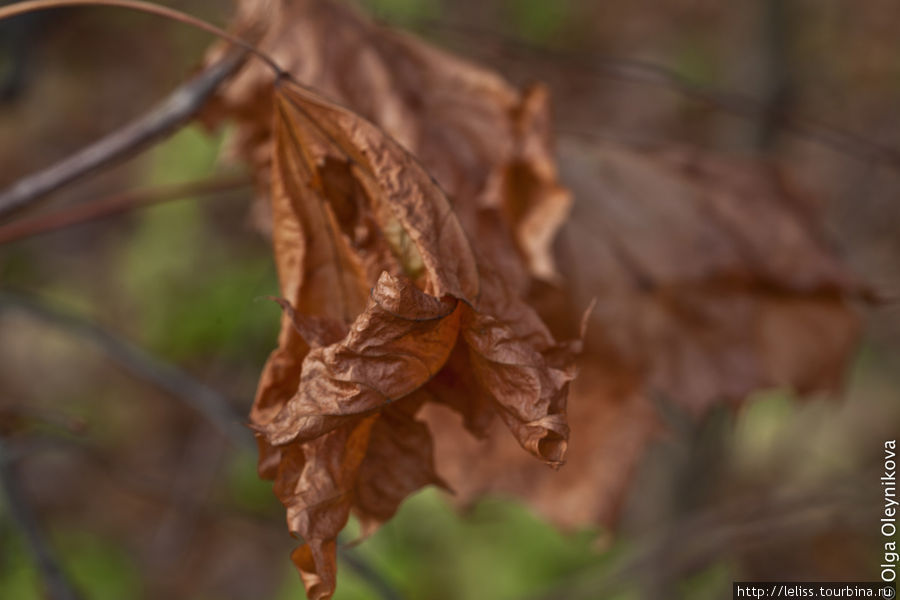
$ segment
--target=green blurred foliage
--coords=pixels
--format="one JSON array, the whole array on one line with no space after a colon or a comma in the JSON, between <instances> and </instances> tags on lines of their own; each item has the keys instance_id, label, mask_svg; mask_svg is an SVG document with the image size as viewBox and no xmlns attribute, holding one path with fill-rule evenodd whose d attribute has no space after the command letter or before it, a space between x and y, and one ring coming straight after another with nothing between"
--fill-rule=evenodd
<instances>
[{"instance_id":1,"label":"green blurred foliage","mask_svg":"<svg viewBox=\"0 0 900 600\"><path fill-rule=\"evenodd\" d=\"M692 600L719 600L724 597L724 593L730 594L732 589L732 583L735 579L734 572L728 561L724 560L681 582L678 589L683 597Z\"/></svg>"},{"instance_id":2,"label":"green blurred foliage","mask_svg":"<svg viewBox=\"0 0 900 600\"><path fill-rule=\"evenodd\" d=\"M281 507L272 490L272 483L259 478L257 471L257 455L248 451L240 451L232 453L225 465L223 478L224 482L223 494L227 502L242 511L254 514L270 516L281 514Z\"/></svg>"},{"instance_id":3,"label":"green blurred foliage","mask_svg":"<svg viewBox=\"0 0 900 600\"><path fill-rule=\"evenodd\" d=\"M696 32L681 38L671 58L671 67L673 71L694 85L715 87L721 83L719 62L715 42Z\"/></svg>"},{"instance_id":4,"label":"green blurred foliage","mask_svg":"<svg viewBox=\"0 0 900 600\"><path fill-rule=\"evenodd\" d=\"M389 22L397 23L412 22L423 19L437 18L443 13L442 0L361 0L363 7L367 13Z\"/></svg>"},{"instance_id":5,"label":"green blurred foliage","mask_svg":"<svg viewBox=\"0 0 900 600\"><path fill-rule=\"evenodd\" d=\"M496 499L484 500L462 515L452 507L443 493L431 487L409 498L395 517L369 539L350 551L363 558L388 580L404 598L428 600L509 600L529 597L587 569L598 568L612 559L614 552L599 553L594 547L597 532L587 530L568 534L560 532L518 502ZM339 566L339 584L335 600L367 600L374 597L371 590L346 564ZM278 599L303 597L297 574L292 570ZM358 530L351 524L347 532Z\"/></svg>"},{"instance_id":6,"label":"green blurred foliage","mask_svg":"<svg viewBox=\"0 0 900 600\"><path fill-rule=\"evenodd\" d=\"M270 256L247 255L234 248L210 227L205 204L195 199L185 199L144 210L141 214L136 229L121 252L117 268L121 291L134 310L140 342L171 360L183 360L210 355L235 359L248 356L248 350L255 350L254 357L272 347L278 327L278 308L254 301L261 296L278 292L275 271ZM189 127L154 149L147 161L146 186L156 186L213 176L220 140L209 136L195 127Z\"/></svg>"},{"instance_id":7,"label":"green blurred foliage","mask_svg":"<svg viewBox=\"0 0 900 600\"><path fill-rule=\"evenodd\" d=\"M558 0L554 1L540 0L506 0L502 5L509 28L519 38L534 42L549 42L560 33L569 20L573 8L571 0Z\"/></svg>"},{"instance_id":8,"label":"green blurred foliage","mask_svg":"<svg viewBox=\"0 0 900 600\"><path fill-rule=\"evenodd\" d=\"M140 597L141 581L137 568L114 541L104 539L91 532L72 530L54 536L53 541L66 573L75 587L91 600L118 600ZM40 600L44 599L40 576L30 559L30 555L19 538L13 535L1 535L0 540L0 564L3 574L0 578L0 598L13 600ZM0 519L0 532L9 526Z\"/></svg>"},{"instance_id":9,"label":"green blurred foliage","mask_svg":"<svg viewBox=\"0 0 900 600\"><path fill-rule=\"evenodd\" d=\"M796 413L795 400L790 394L783 391L768 391L756 394L749 399L736 423L734 435L736 452L745 469L768 468L773 449Z\"/></svg>"}]
</instances>

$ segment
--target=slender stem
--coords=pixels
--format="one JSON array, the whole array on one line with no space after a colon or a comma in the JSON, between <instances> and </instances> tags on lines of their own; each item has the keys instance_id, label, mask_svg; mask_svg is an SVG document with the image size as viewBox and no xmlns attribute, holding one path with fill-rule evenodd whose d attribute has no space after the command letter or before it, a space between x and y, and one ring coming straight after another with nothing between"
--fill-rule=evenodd
<instances>
[{"instance_id":1,"label":"slender stem","mask_svg":"<svg viewBox=\"0 0 900 600\"><path fill-rule=\"evenodd\" d=\"M367 583L374 592L383 600L401 600L402 596L387 579L361 556L353 550L343 546L338 547L338 556L341 561L353 571L360 578Z\"/></svg>"},{"instance_id":2,"label":"slender stem","mask_svg":"<svg viewBox=\"0 0 900 600\"><path fill-rule=\"evenodd\" d=\"M151 14L176 21L194 27L222 38L246 50L267 64L273 71L276 76L281 76L284 72L272 58L251 44L237 36L198 18L174 9L142 0L26 0L0 9L0 20L27 13L63 7L80 6L105 6L122 8Z\"/></svg>"},{"instance_id":3,"label":"slender stem","mask_svg":"<svg viewBox=\"0 0 900 600\"><path fill-rule=\"evenodd\" d=\"M175 90L164 100L144 115L59 162L19 180L10 187L0 192L0 219L10 215L63 186L135 153L179 128L197 112L223 81L242 64L245 52L236 52L227 56Z\"/></svg>"},{"instance_id":4,"label":"slender stem","mask_svg":"<svg viewBox=\"0 0 900 600\"><path fill-rule=\"evenodd\" d=\"M112 196L102 197L95 201L63 208L50 213L18 220L5 224L0 224L0 245L9 243L113 216L125 212L159 203L199 196L208 195L241 187L250 184L250 179L246 176L233 176L217 179L197 181L141 191L119 193Z\"/></svg>"},{"instance_id":5,"label":"slender stem","mask_svg":"<svg viewBox=\"0 0 900 600\"><path fill-rule=\"evenodd\" d=\"M81 598L65 574L53 550L37 517L32 510L25 495L21 489L10 452L4 439L0 438L0 491L5 492L7 508L12 521L24 539L28 546L43 580L49 600L77 600Z\"/></svg>"}]
</instances>

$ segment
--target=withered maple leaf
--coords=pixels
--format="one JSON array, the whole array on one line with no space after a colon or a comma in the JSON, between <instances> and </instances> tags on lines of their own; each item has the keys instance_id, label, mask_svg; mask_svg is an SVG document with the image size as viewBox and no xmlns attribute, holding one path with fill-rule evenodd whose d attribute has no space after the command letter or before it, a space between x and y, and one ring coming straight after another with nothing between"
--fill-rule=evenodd
<instances>
[{"instance_id":1,"label":"withered maple leaf","mask_svg":"<svg viewBox=\"0 0 900 600\"><path fill-rule=\"evenodd\" d=\"M275 491L288 510L289 529L307 541L293 556L311 598L329 597L335 587L334 539L353 509L367 532L394 514L403 497L427 484L444 485L433 469L431 433L415 416L422 404L441 403L460 413L470 431L483 436L497 416L526 450L554 466L562 463L567 441L566 395L576 344L558 345L535 311L522 300L531 277L556 278L550 250L553 235L570 208L569 193L559 185L550 146L547 92L539 86L522 95L494 74L433 49L411 37L371 24L345 5L324 0L246 0L239 3L235 27L278 61L294 80L316 89L317 95L286 81L273 87L271 73L251 62L221 91L204 115L209 124L225 118L237 121L234 149L253 165L261 200L268 209L285 310L279 341L264 370L250 419L259 433L260 475L276 480ZM319 92L353 108L353 113L317 96Z\"/></svg>"},{"instance_id":2,"label":"withered maple leaf","mask_svg":"<svg viewBox=\"0 0 900 600\"><path fill-rule=\"evenodd\" d=\"M465 503L487 492L509 492L527 500L556 522L573 526L612 519L631 472L648 443L663 427L649 398L659 394L698 416L716 402L737 402L753 389L780 384L807 391L835 384L852 347L858 323L847 301L859 288L817 235L816 216L776 172L706 156L609 148L568 148L561 162L578 194L575 217L564 226L557 270L550 247L570 208L569 193L560 185L551 147L547 92L540 86L520 94L498 76L397 32L371 24L342 3L325 0L240 0L236 29L247 32L297 80L338 103L285 80L273 86L271 73L252 63L221 91L206 113L206 121L236 120L235 150L251 163L268 212L285 309L279 341L264 370L250 419L259 433L260 469L287 508L289 528L307 542L293 554L311 598L329 598L335 586L335 537L353 510L368 531L392 516L403 497L427 484L449 485ZM578 337L577 318L593 296L599 301L569 405L575 433L569 448L566 398L576 344L557 344L545 320L559 337ZM541 466L521 448L553 465L567 456L569 466L558 473Z\"/></svg>"},{"instance_id":3,"label":"withered maple leaf","mask_svg":"<svg viewBox=\"0 0 900 600\"><path fill-rule=\"evenodd\" d=\"M289 529L306 542L293 555L311 598L329 598L335 588L335 539L354 510L367 532L392 516L405 496L428 484L444 485L434 470L430 432L414 415L427 400L449 404L482 430L496 413L525 450L553 466L563 463L568 433L565 415L566 388L573 375L574 345L557 345L534 311L507 288L504 278L490 274L491 260L476 254L441 188L406 150L372 123L298 85L282 79L276 87L271 192L274 244L285 309L279 346L266 365L250 419L259 436L261 474L275 480L274 490L286 507Z\"/></svg>"}]
</instances>

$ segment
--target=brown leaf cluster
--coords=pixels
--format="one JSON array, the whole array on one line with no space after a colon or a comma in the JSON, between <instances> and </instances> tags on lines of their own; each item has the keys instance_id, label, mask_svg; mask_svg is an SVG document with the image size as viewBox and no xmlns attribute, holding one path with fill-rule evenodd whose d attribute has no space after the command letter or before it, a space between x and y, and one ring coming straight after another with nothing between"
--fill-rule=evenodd
<instances>
[{"instance_id":1,"label":"brown leaf cluster","mask_svg":"<svg viewBox=\"0 0 900 600\"><path fill-rule=\"evenodd\" d=\"M298 86L282 81L276 94L272 174L273 235L282 290L288 306L280 344L265 369L251 419L260 436L262 473L275 480L275 490L287 509L289 529L307 542L293 555L312 597L328 597L334 589L335 540L353 509L367 531L392 516L405 496L430 483L442 484L434 469L430 433L414 415L426 400L444 403L460 412L478 433L497 413L523 448L555 467L563 462L568 431L565 416L566 387L573 374L572 353L557 345L531 309L504 289L507 284L498 276L483 277L478 265L490 266L490 259L477 259L446 196L414 158L376 126Z\"/></svg>"},{"instance_id":2,"label":"brown leaf cluster","mask_svg":"<svg viewBox=\"0 0 900 600\"><path fill-rule=\"evenodd\" d=\"M306 542L293 555L311 598L330 597L335 587L335 538L353 511L368 532L392 516L405 496L428 484L445 485L435 470L430 431L415 415L426 402L456 410L471 433L483 436L497 416L521 448L553 467L563 464L567 441L566 399L577 344L558 344L533 309L522 298L530 276L555 277L549 249L553 233L569 208L568 194L558 184L548 144L547 96L540 88L523 97L497 77L431 49L410 38L372 26L344 6L320 1L268 4L272 24L259 41L304 86L283 78L273 85L271 73L250 65L206 113L212 121L220 114L239 117L238 151L255 165L262 197L270 199L271 228L285 310L279 343L265 367L250 419L259 439L261 475L274 480L276 493L286 507L289 529ZM260 3L245 3L245 18L259 14ZM367 70L347 73L336 66L366 64ZM355 113L320 95L319 90L355 108Z\"/></svg>"},{"instance_id":3,"label":"brown leaf cluster","mask_svg":"<svg viewBox=\"0 0 900 600\"><path fill-rule=\"evenodd\" d=\"M556 244L560 267L554 264L554 239L573 205L560 183L551 146L547 91L537 86L521 94L497 76L400 33L373 25L343 4L326 0L241 0L236 26L291 75L276 81L265 67L251 62L221 91L204 116L212 124L228 117L238 123L233 149L252 164L271 230L284 310L278 346L265 367L250 418L259 440L261 475L275 481L275 492L286 507L289 530L305 541L293 556L311 598L330 598L335 586L335 539L353 511L368 532L392 516L406 496L429 483L452 488L465 503L490 490L517 494L562 525L611 520L631 472L648 440L662 428L650 399L660 396L694 414L764 386L783 385L806 391L833 386L855 339L857 323L846 298L860 291L816 232L815 208L773 168L679 152L565 147L561 164L579 199ZM580 343L559 344L556 337L580 339L579 317L595 297L582 375L575 381L567 419L567 393Z\"/></svg>"}]
</instances>

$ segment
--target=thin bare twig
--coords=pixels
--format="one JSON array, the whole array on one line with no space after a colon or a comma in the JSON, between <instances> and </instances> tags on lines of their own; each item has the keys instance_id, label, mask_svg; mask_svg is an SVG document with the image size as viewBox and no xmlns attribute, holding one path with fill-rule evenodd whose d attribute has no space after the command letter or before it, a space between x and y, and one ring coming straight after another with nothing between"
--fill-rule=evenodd
<instances>
[{"instance_id":1,"label":"thin bare twig","mask_svg":"<svg viewBox=\"0 0 900 600\"><path fill-rule=\"evenodd\" d=\"M75 205L29 218L19 219L6 224L0 224L0 245L113 216L125 212L159 203L217 193L248 185L251 181L248 176L231 176L184 183L152 189L120 193L87 203Z\"/></svg>"},{"instance_id":2,"label":"thin bare twig","mask_svg":"<svg viewBox=\"0 0 900 600\"><path fill-rule=\"evenodd\" d=\"M402 600L403 596L376 570L361 556L351 549L346 547L338 547L338 555L341 560L364 581L368 583L371 589L378 594L378 596L384 600Z\"/></svg>"},{"instance_id":3,"label":"thin bare twig","mask_svg":"<svg viewBox=\"0 0 900 600\"><path fill-rule=\"evenodd\" d=\"M77 600L81 598L64 572L38 520L19 485L19 481L14 469L13 460L5 441L0 436L0 488L5 492L7 508L13 523L18 529L28 546L43 580L47 595L52 600Z\"/></svg>"},{"instance_id":4,"label":"thin bare twig","mask_svg":"<svg viewBox=\"0 0 900 600\"><path fill-rule=\"evenodd\" d=\"M161 17L187 25L219 37L252 54L268 66L276 77L280 77L285 74L275 61L267 54L261 51L252 44L238 36L199 18L167 6L143 0L23 0L9 6L0 6L0 20L4 20L15 16L64 7L105 6L131 10Z\"/></svg>"},{"instance_id":5,"label":"thin bare twig","mask_svg":"<svg viewBox=\"0 0 900 600\"><path fill-rule=\"evenodd\" d=\"M111 360L136 377L153 384L191 407L208 420L227 438L240 447L255 448L252 435L230 403L218 392L175 366L156 358L130 342L86 319L57 309L38 299L20 294L0 291L0 308L11 307L43 320L90 341L107 355Z\"/></svg>"},{"instance_id":6,"label":"thin bare twig","mask_svg":"<svg viewBox=\"0 0 900 600\"><path fill-rule=\"evenodd\" d=\"M174 132L194 116L219 85L242 64L245 56L245 52L233 52L178 88L158 105L142 116L59 162L47 168L20 179L10 187L0 192L0 219L7 217L66 185L111 164L129 157Z\"/></svg>"}]
</instances>

